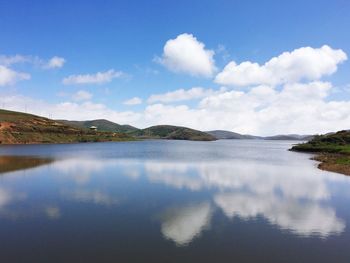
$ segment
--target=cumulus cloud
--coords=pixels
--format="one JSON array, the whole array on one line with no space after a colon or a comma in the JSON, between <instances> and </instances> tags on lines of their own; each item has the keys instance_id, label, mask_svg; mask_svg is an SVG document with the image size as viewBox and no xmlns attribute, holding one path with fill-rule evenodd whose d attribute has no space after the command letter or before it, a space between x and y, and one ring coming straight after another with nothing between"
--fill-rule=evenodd
<instances>
[{"instance_id":1,"label":"cumulus cloud","mask_svg":"<svg viewBox=\"0 0 350 263\"><path fill-rule=\"evenodd\" d=\"M23 63L28 63L43 69L50 69L59 68L63 67L63 66L66 61L63 57L55 56L48 60L43 59L37 56L16 54L12 56L0 55L0 65L9 66L16 64Z\"/></svg>"},{"instance_id":2,"label":"cumulus cloud","mask_svg":"<svg viewBox=\"0 0 350 263\"><path fill-rule=\"evenodd\" d=\"M222 60L226 62L227 62L230 57L230 53L229 52L225 46L221 44L219 44L215 52L217 55L221 55Z\"/></svg>"},{"instance_id":3,"label":"cumulus cloud","mask_svg":"<svg viewBox=\"0 0 350 263\"><path fill-rule=\"evenodd\" d=\"M76 101L84 101L89 100L94 96L89 92L84 90L80 90L78 91L74 94L73 95L73 99Z\"/></svg>"},{"instance_id":4,"label":"cumulus cloud","mask_svg":"<svg viewBox=\"0 0 350 263\"><path fill-rule=\"evenodd\" d=\"M58 119L67 119L86 120L86 116L92 119L107 119L119 123L127 123L139 127L144 127L161 124L169 124L183 126L203 130L224 129L246 134L262 135L285 134L293 133L306 134L324 133L337 130L348 129L347 125L350 121L350 100L333 100L329 99L333 86L328 82L315 81L310 83L297 83L284 85L281 90L277 90L270 86L264 85L254 87L247 91L228 90L216 91L200 100L197 105L191 106L182 104L176 105L161 103L149 104L141 111L117 111L109 108L103 104L80 100L75 102L66 101L55 104L51 104L38 100L18 95L0 95L0 104L9 109L23 111L26 105L31 105L26 108L29 112L45 116L52 116Z\"/></svg>"},{"instance_id":5,"label":"cumulus cloud","mask_svg":"<svg viewBox=\"0 0 350 263\"><path fill-rule=\"evenodd\" d=\"M157 94L151 95L148 99L148 103L152 103L159 102L165 103L190 100L202 98L211 94L215 92L211 89L205 89L201 87L194 87L192 88L187 90L183 89L179 89L174 91L168 92L161 94Z\"/></svg>"},{"instance_id":6,"label":"cumulus cloud","mask_svg":"<svg viewBox=\"0 0 350 263\"><path fill-rule=\"evenodd\" d=\"M232 88L208 89L197 87L189 89L180 89L160 94L153 94L146 100L149 104L142 110L120 112L109 108L104 105L87 101L91 99L92 95L84 91L77 92L73 97L74 102L67 101L56 104L51 104L18 95L1 95L0 102L6 107L22 111L26 105L30 105L29 111L40 115L81 120L87 118L106 118L119 123L127 123L141 128L159 124L170 124L189 127L201 130L223 129L243 133L258 135L266 135L296 133L307 134L324 133L348 128L346 124L350 122L350 101L344 98L335 100L330 96L336 89L331 83L318 80L326 75L332 74L336 71L339 64L347 59L347 55L341 50L337 50L325 45L320 48L303 47L290 52L285 52L262 65L247 61L233 66L234 70L227 70L228 66L216 76L216 81L234 85L250 85L247 90L236 90ZM94 84L110 82L113 78L121 77L123 73L112 69L108 71L82 75L71 75L63 80L63 84ZM170 41L165 45L162 63L171 62L170 50L176 49L184 40L184 43L196 41L195 47L201 47L203 52L207 54L203 44L197 41L192 35L184 34ZM14 71L4 64L0 69L0 86L10 85L17 81L30 78L29 74ZM9 65L28 59L18 55L11 57L0 57L0 61ZM141 102L141 98L135 97L123 103L127 105L135 105ZM197 104L185 102L197 99ZM179 63L185 61L181 59Z\"/></svg>"},{"instance_id":7,"label":"cumulus cloud","mask_svg":"<svg viewBox=\"0 0 350 263\"><path fill-rule=\"evenodd\" d=\"M123 102L124 105L138 105L142 103L142 99L138 97L134 97L130 99Z\"/></svg>"},{"instance_id":8,"label":"cumulus cloud","mask_svg":"<svg viewBox=\"0 0 350 263\"><path fill-rule=\"evenodd\" d=\"M163 54L161 58L157 58L156 61L163 65L170 70L174 72L186 73L194 76L198 76L211 77L216 70L215 63L213 57L215 52L212 50L205 49L205 45L201 42L195 37L191 34L184 33L178 36L174 39L171 39L167 41L163 49Z\"/></svg>"},{"instance_id":9,"label":"cumulus cloud","mask_svg":"<svg viewBox=\"0 0 350 263\"><path fill-rule=\"evenodd\" d=\"M228 90L215 93L204 98L199 102L198 106L192 107L185 105L171 105L159 103L150 105L145 108L143 115L145 123L160 124L169 124L186 126L202 130L224 129L244 133L262 135L298 133L303 134L323 133L336 130L347 129L347 124L350 120L350 102L346 100L333 101L328 99L332 88L332 84L328 82L316 82L287 84L283 86L281 90L277 90L270 86L263 85L252 88L247 91Z\"/></svg>"},{"instance_id":10,"label":"cumulus cloud","mask_svg":"<svg viewBox=\"0 0 350 263\"><path fill-rule=\"evenodd\" d=\"M23 63L31 61L33 59L29 56L25 56L17 54L12 56L0 55L0 65L10 66L10 65L19 63Z\"/></svg>"},{"instance_id":11,"label":"cumulus cloud","mask_svg":"<svg viewBox=\"0 0 350 263\"><path fill-rule=\"evenodd\" d=\"M123 77L124 73L120 71L115 71L114 69L110 69L110 70L103 72L98 72L94 74L73 75L71 75L63 79L62 83L65 85L88 84L101 84L111 82L113 79Z\"/></svg>"},{"instance_id":12,"label":"cumulus cloud","mask_svg":"<svg viewBox=\"0 0 350 263\"><path fill-rule=\"evenodd\" d=\"M317 80L324 76L333 74L337 69L337 65L347 60L347 56L345 52L340 49L333 49L326 45L325 45L320 48L303 47L290 52L285 52L278 56L274 57L264 64L260 65L257 63L246 61L239 64L233 61L227 64L223 71L216 76L215 81L220 84L225 85L244 86L266 84L267 85L276 85L297 82L301 80Z\"/></svg>"},{"instance_id":13,"label":"cumulus cloud","mask_svg":"<svg viewBox=\"0 0 350 263\"><path fill-rule=\"evenodd\" d=\"M59 68L63 67L63 66L66 61L64 58L56 56L53 57L49 60L45 66L46 68L50 69Z\"/></svg>"},{"instance_id":14,"label":"cumulus cloud","mask_svg":"<svg viewBox=\"0 0 350 263\"><path fill-rule=\"evenodd\" d=\"M12 85L19 81L24 80L28 80L31 78L30 74L21 72L18 72L9 68L5 66L0 65L0 86L3 86Z\"/></svg>"}]
</instances>

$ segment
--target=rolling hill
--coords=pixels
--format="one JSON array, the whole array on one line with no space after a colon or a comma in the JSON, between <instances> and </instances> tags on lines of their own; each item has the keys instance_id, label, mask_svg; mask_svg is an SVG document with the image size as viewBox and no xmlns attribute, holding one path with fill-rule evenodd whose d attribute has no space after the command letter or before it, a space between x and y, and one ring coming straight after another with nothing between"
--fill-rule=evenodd
<instances>
[{"instance_id":1,"label":"rolling hill","mask_svg":"<svg viewBox=\"0 0 350 263\"><path fill-rule=\"evenodd\" d=\"M212 141L217 139L210 134L200 131L192 129L185 127L174 126L168 125L158 125L143 129L137 130L130 133L132 135L139 138L162 139L184 140L205 141Z\"/></svg>"},{"instance_id":2,"label":"rolling hill","mask_svg":"<svg viewBox=\"0 0 350 263\"><path fill-rule=\"evenodd\" d=\"M343 130L345 131L340 131L335 133L331 133L323 135L319 135L310 140L306 143L299 144L292 147L292 150L298 151L309 152L320 152L333 153L350 154L350 131Z\"/></svg>"},{"instance_id":3,"label":"rolling hill","mask_svg":"<svg viewBox=\"0 0 350 263\"><path fill-rule=\"evenodd\" d=\"M262 136L246 135L224 130L214 130L212 131L207 131L206 133L210 134L217 138L218 139L253 139L274 140L298 140L303 141L312 139L314 137L311 135L300 135L294 134L282 135L268 136L264 137Z\"/></svg>"},{"instance_id":4,"label":"rolling hill","mask_svg":"<svg viewBox=\"0 0 350 263\"><path fill-rule=\"evenodd\" d=\"M121 125L105 120L78 121L52 120L47 118L25 113L5 110L0 110L0 144L22 144L45 143L62 143L85 142L116 141L121 141L139 139L159 139L182 140L209 141L217 140L212 135L196 130L184 127L165 125L154 126L144 129L138 129L129 125ZM95 125L99 131L90 131L88 128Z\"/></svg>"},{"instance_id":5,"label":"rolling hill","mask_svg":"<svg viewBox=\"0 0 350 263\"><path fill-rule=\"evenodd\" d=\"M192 129L184 127L175 126L169 125L162 125L154 126L143 129L139 129L130 125L122 125L103 119L98 120L82 121L74 121L60 120L60 122L76 127L84 129L87 129L92 126L96 126L99 131L103 131L122 132L126 133L139 139L159 139L182 140L187 140L208 141L215 140L216 138L207 133Z\"/></svg>"},{"instance_id":6,"label":"rolling hill","mask_svg":"<svg viewBox=\"0 0 350 263\"><path fill-rule=\"evenodd\" d=\"M313 135L304 135L292 134L288 134L286 135L278 135L263 137L263 139L268 140L287 140L304 141L309 140L313 138L315 136Z\"/></svg>"},{"instance_id":7,"label":"rolling hill","mask_svg":"<svg viewBox=\"0 0 350 263\"><path fill-rule=\"evenodd\" d=\"M96 120L78 121L58 120L58 121L66 124L72 126L77 127L83 129L89 129L89 127L94 126L98 127L99 132L100 131L113 132L130 132L138 130L138 128L128 125L122 125L103 119L98 119Z\"/></svg>"},{"instance_id":8,"label":"rolling hill","mask_svg":"<svg viewBox=\"0 0 350 263\"><path fill-rule=\"evenodd\" d=\"M21 144L44 143L63 143L84 142L107 141L111 141L132 140L133 138L124 133L96 132L85 130L57 121L35 115L12 111L4 110L0 110L0 144Z\"/></svg>"},{"instance_id":9,"label":"rolling hill","mask_svg":"<svg viewBox=\"0 0 350 263\"><path fill-rule=\"evenodd\" d=\"M210 134L216 138L219 139L259 139L263 137L248 135L244 135L237 133L229 131L221 130L215 130L211 131L206 131L206 133Z\"/></svg>"}]
</instances>

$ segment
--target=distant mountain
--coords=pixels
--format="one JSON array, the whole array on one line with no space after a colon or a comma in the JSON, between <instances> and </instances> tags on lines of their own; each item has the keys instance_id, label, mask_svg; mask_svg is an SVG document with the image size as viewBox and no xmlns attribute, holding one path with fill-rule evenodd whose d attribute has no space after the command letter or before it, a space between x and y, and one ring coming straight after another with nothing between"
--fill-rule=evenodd
<instances>
[{"instance_id":1,"label":"distant mountain","mask_svg":"<svg viewBox=\"0 0 350 263\"><path fill-rule=\"evenodd\" d=\"M162 139L184 140L205 141L212 141L217 139L210 134L200 131L192 129L185 127L174 126L168 125L157 125L159 126L154 126L144 129L136 130L128 134L141 138Z\"/></svg>"},{"instance_id":2,"label":"distant mountain","mask_svg":"<svg viewBox=\"0 0 350 263\"><path fill-rule=\"evenodd\" d=\"M206 133L213 135L215 138L220 139L253 139L274 140L309 140L313 138L315 136L311 135L300 135L294 134L282 135L268 136L266 137L249 135L245 135L229 131L221 130L214 130L212 131L207 131Z\"/></svg>"},{"instance_id":3,"label":"distant mountain","mask_svg":"<svg viewBox=\"0 0 350 263\"><path fill-rule=\"evenodd\" d=\"M288 135L282 135L268 136L263 138L266 140L298 140L296 141L310 140L315 136L311 135L304 135L290 134Z\"/></svg>"},{"instance_id":4,"label":"distant mountain","mask_svg":"<svg viewBox=\"0 0 350 263\"><path fill-rule=\"evenodd\" d=\"M0 144L9 143L9 144L18 143L54 143L73 142L96 141L132 140L133 138L142 139L163 139L182 140L211 141L219 139L254 139L277 140L310 140L314 136L306 135L297 135L293 134L262 137L250 135L245 135L229 131L221 130L217 130L205 132L184 127L168 125L159 125L150 127L145 129L141 129L128 125L122 125L103 119L83 121L53 120L47 118L19 112L0 110ZM88 130L92 126L97 127L97 132Z\"/></svg>"},{"instance_id":5,"label":"distant mountain","mask_svg":"<svg viewBox=\"0 0 350 263\"><path fill-rule=\"evenodd\" d=\"M62 122L30 114L19 112L4 110L0 110L0 144L22 144L45 143L62 143L85 142L110 141L133 140L133 138L127 134L114 132L95 132L84 129L84 130L76 126L72 126Z\"/></svg>"},{"instance_id":6,"label":"distant mountain","mask_svg":"<svg viewBox=\"0 0 350 263\"><path fill-rule=\"evenodd\" d=\"M96 126L98 131L117 132L130 132L138 130L138 128L128 125L122 125L103 119L99 119L95 120L81 121L77 121L59 120L59 121L68 125L84 129L88 129L92 126Z\"/></svg>"},{"instance_id":7,"label":"distant mountain","mask_svg":"<svg viewBox=\"0 0 350 263\"><path fill-rule=\"evenodd\" d=\"M244 135L237 133L229 131L221 130L214 130L212 131L206 131L206 133L210 134L216 138L219 139L260 139L263 137L248 135Z\"/></svg>"},{"instance_id":8,"label":"distant mountain","mask_svg":"<svg viewBox=\"0 0 350 263\"><path fill-rule=\"evenodd\" d=\"M175 126L167 125L162 125L154 126L144 129L139 129L135 127L128 125L122 125L103 119L98 120L78 121L58 120L61 122L71 126L84 129L88 129L92 126L96 126L98 131L119 132L127 133L128 135L136 137L140 139L163 139L184 140L188 140L209 141L216 140L216 138L209 134L196 130L184 127Z\"/></svg>"},{"instance_id":9,"label":"distant mountain","mask_svg":"<svg viewBox=\"0 0 350 263\"><path fill-rule=\"evenodd\" d=\"M83 129L88 129L92 126L96 126L98 131L119 132L127 133L129 135L141 139L163 139L184 140L188 140L209 141L216 140L216 138L209 134L196 130L184 127L175 126L167 125L162 125L154 126L144 129L139 129L135 127L128 125L122 125L103 119L96 120L82 121L78 121L58 120L61 122L71 126Z\"/></svg>"}]
</instances>

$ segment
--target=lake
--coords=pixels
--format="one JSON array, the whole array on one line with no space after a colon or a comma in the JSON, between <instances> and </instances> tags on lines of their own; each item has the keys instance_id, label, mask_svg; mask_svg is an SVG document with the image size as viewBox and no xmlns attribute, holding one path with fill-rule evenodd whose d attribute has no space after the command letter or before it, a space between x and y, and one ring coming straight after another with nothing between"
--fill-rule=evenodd
<instances>
[{"instance_id":1,"label":"lake","mask_svg":"<svg viewBox=\"0 0 350 263\"><path fill-rule=\"evenodd\" d=\"M146 141L115 143L89 143L85 144L0 146L0 262L87 262L268 262L350 262L350 177L317 169L317 162L310 160L312 155L287 151L294 142L282 141L235 140L221 140L213 142L163 141Z\"/></svg>"}]
</instances>

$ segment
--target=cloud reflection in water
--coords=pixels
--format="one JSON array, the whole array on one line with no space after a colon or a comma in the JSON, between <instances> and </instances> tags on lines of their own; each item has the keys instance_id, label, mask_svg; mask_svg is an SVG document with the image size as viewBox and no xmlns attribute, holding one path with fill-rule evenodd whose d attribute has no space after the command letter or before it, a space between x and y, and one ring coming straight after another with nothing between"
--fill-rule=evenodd
<instances>
[{"instance_id":1,"label":"cloud reflection in water","mask_svg":"<svg viewBox=\"0 0 350 263\"><path fill-rule=\"evenodd\" d=\"M345 221L338 217L330 202L332 193L329 187L330 183L345 182L350 182L341 176L316 170L312 165L290 165L275 163L257 162L253 160L227 160L200 162L142 160L138 159L111 159L88 158L84 157L59 160L51 164L50 168L59 180L67 180L74 183L58 184L60 196L66 200L106 206L113 205L118 203L117 193L113 191L109 184L112 177L116 178L121 175L130 180L129 184L137 183L137 181L147 179L149 183L195 192L203 191L209 193L205 200L194 202L191 198L182 205L172 206L167 208L162 207L158 209L163 210L161 220L161 232L165 238L173 241L176 245L185 246L200 235L213 224L212 216L217 206L227 218L246 220L262 216L271 224L278 228L300 236L316 236L325 238L331 235L343 233L346 226ZM10 204L14 198L9 191L0 188L0 210ZM56 205L46 206L45 215L52 219L59 219L62 215L61 211Z\"/></svg>"},{"instance_id":2,"label":"cloud reflection in water","mask_svg":"<svg viewBox=\"0 0 350 263\"><path fill-rule=\"evenodd\" d=\"M161 231L164 236L168 239L173 240L177 245L181 246L186 245L191 242L194 238L199 236L203 230L209 227L210 221L212 214L212 209L208 201L203 203L187 205L183 207L175 207L167 209L163 216L163 220L161 226Z\"/></svg>"},{"instance_id":3,"label":"cloud reflection in water","mask_svg":"<svg viewBox=\"0 0 350 263\"><path fill-rule=\"evenodd\" d=\"M187 189L193 191L199 191L208 189L216 191L213 197L214 202L224 213L229 218L237 217L246 220L260 215L264 217L272 224L282 229L301 236L317 236L325 238L330 235L343 233L345 227L345 222L337 217L334 209L322 203L330 199L331 194L327 186L327 181L343 181L340 176L328 173L324 174L320 171L315 171L313 166L303 169L295 167L274 166L247 162L243 165L235 162L191 163L174 163L148 162L144 165L150 182L159 183L179 189ZM192 222L188 224L194 229L200 229L200 222L196 228ZM173 238L174 242L178 243L177 239ZM163 232L164 236L170 237Z\"/></svg>"}]
</instances>

